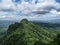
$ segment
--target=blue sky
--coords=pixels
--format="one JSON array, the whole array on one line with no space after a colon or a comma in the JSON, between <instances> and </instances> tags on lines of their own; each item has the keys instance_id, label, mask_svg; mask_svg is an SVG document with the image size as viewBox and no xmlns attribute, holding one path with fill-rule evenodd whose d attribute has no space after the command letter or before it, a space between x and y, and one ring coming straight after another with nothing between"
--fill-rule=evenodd
<instances>
[{"instance_id":1,"label":"blue sky","mask_svg":"<svg viewBox=\"0 0 60 45\"><path fill-rule=\"evenodd\" d=\"M55 1L60 3L60 0L57 0Z\"/></svg>"},{"instance_id":2,"label":"blue sky","mask_svg":"<svg viewBox=\"0 0 60 45\"><path fill-rule=\"evenodd\" d=\"M60 0L0 0L0 19L3 20L16 20L26 18L30 20L44 20L42 21L47 20L49 21L50 20L60 19Z\"/></svg>"}]
</instances>

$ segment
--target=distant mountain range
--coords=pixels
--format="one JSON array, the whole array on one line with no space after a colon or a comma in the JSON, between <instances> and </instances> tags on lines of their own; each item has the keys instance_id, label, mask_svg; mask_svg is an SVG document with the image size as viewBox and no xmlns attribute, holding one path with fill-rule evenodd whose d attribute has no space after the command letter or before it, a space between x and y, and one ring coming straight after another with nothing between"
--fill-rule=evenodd
<instances>
[{"instance_id":1,"label":"distant mountain range","mask_svg":"<svg viewBox=\"0 0 60 45\"><path fill-rule=\"evenodd\" d=\"M50 23L60 24L60 19L51 19L53 20L44 21Z\"/></svg>"},{"instance_id":2,"label":"distant mountain range","mask_svg":"<svg viewBox=\"0 0 60 45\"><path fill-rule=\"evenodd\" d=\"M49 19L45 20L32 20L32 22L36 22L47 23L56 24L60 24L60 19L52 19L48 20Z\"/></svg>"}]
</instances>

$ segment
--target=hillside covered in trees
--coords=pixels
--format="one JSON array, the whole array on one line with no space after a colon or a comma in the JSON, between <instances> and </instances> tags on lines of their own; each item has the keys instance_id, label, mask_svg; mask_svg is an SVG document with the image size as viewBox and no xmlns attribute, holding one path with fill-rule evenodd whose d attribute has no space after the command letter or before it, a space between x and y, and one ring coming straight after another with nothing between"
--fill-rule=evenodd
<instances>
[{"instance_id":1,"label":"hillside covered in trees","mask_svg":"<svg viewBox=\"0 0 60 45\"><path fill-rule=\"evenodd\" d=\"M60 45L60 34L57 35L55 32L49 31L49 30L44 28L41 26L34 23L30 22L26 19L22 19L24 20L21 20L21 22L13 24L10 25L5 35L0 41L0 45Z\"/></svg>"}]
</instances>

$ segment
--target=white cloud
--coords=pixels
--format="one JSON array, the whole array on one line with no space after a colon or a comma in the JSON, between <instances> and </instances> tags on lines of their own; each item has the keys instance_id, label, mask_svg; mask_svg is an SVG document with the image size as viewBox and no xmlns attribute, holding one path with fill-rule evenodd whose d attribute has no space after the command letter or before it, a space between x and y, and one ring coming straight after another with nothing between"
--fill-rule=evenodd
<instances>
[{"instance_id":1,"label":"white cloud","mask_svg":"<svg viewBox=\"0 0 60 45\"><path fill-rule=\"evenodd\" d=\"M24 15L26 12L26 14L30 12L37 11L44 10L43 13L45 10L50 11L53 9L58 10L60 10L60 4L55 1L57 0L38 0L38 3L37 4L33 3L36 1L34 0L33 0L31 5L30 3L24 1L24 0L22 2L22 3L17 5L17 9L18 11L22 11Z\"/></svg>"},{"instance_id":2,"label":"white cloud","mask_svg":"<svg viewBox=\"0 0 60 45\"><path fill-rule=\"evenodd\" d=\"M16 16L20 18L24 18L25 17L25 18L31 18L32 19L34 18L34 19L37 19L39 17L39 20L40 18L42 19L41 17L45 18L45 17L52 17L56 15L60 15L60 4L58 2L56 2L56 0L37 0L38 2L36 5L35 2L36 0L32 0L32 2L30 3L29 2L26 2L24 0L22 0L22 2L20 4L17 4L17 6L12 2L12 0L2 0L2 2L0 3L0 17L2 16L3 18L6 18L6 17L9 18L9 15L12 19L14 15L15 18L14 19L16 18ZM48 14L51 14L51 16L49 15L49 16L46 16L46 14L40 17L38 14L34 14L35 16L31 16L30 13L35 11L37 11L37 12L39 11L41 13L42 12L43 15L43 12L48 13ZM18 12L21 12L23 14L20 16L17 15ZM29 17L26 16L26 17L25 16L26 14L29 14ZM44 12L47 11L47 12ZM43 11L42 10L43 10ZM41 14L40 14L41 15ZM8 15L8 16L7 16ZM24 15L24 16L23 15ZM38 15L38 16L37 15ZM22 16L22 17L21 17Z\"/></svg>"},{"instance_id":3,"label":"white cloud","mask_svg":"<svg viewBox=\"0 0 60 45\"><path fill-rule=\"evenodd\" d=\"M53 10L50 11L51 14L56 15L60 15L60 11L59 13L58 11L53 9Z\"/></svg>"}]
</instances>

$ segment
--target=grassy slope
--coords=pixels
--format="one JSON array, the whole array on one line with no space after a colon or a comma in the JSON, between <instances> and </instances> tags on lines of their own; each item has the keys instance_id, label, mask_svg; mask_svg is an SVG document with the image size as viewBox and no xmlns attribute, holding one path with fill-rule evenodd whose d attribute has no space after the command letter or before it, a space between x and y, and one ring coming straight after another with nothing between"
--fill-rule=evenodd
<instances>
[{"instance_id":1,"label":"grassy slope","mask_svg":"<svg viewBox=\"0 0 60 45\"><path fill-rule=\"evenodd\" d=\"M51 42L52 40L53 42L53 39L56 34L52 32L47 30L42 27L30 22L22 21L23 22L19 23L23 25L19 25L16 29L11 28L13 29L11 29L12 31L7 30L10 31L6 33L8 34L4 37L2 43L1 41L1 45L33 45L38 41L39 42L43 42L41 43L47 44ZM14 25L15 25L15 24L14 23ZM12 25L12 27L13 27L13 26ZM39 45L40 45L40 44L39 43Z\"/></svg>"}]
</instances>

